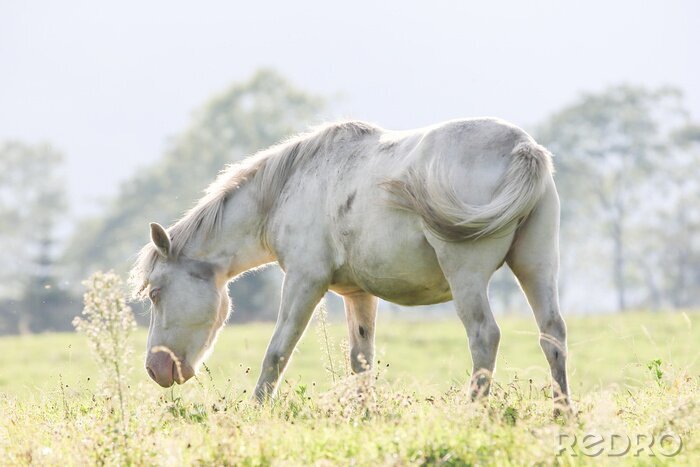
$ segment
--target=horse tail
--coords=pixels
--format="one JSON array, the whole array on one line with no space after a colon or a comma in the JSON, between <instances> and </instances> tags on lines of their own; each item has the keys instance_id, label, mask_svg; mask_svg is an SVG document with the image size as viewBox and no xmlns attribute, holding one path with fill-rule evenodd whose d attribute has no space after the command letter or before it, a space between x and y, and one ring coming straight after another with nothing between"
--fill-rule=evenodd
<instances>
[{"instance_id":1,"label":"horse tail","mask_svg":"<svg viewBox=\"0 0 700 467\"><path fill-rule=\"evenodd\" d=\"M443 240L454 242L480 238L501 236L517 228L518 224L527 217L543 193L546 182L553 171L551 155L544 147L529 139L516 145L511 153L511 159L492 200L485 205L471 205L461 201L448 181L447 170L441 170L440 158L436 158L423 175L415 170L409 170L404 180L391 180L383 184L384 188L394 195L392 204L396 207L414 212L421 216L427 228Z\"/></svg>"}]
</instances>

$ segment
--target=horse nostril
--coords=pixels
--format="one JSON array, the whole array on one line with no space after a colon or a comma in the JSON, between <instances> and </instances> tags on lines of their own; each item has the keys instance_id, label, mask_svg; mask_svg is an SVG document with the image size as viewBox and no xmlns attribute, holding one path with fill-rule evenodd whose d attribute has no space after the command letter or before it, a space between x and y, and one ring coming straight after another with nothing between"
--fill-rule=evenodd
<instances>
[{"instance_id":1,"label":"horse nostril","mask_svg":"<svg viewBox=\"0 0 700 467\"><path fill-rule=\"evenodd\" d=\"M147 367L147 372L150 377L155 381L156 379L155 374L151 368L149 367Z\"/></svg>"}]
</instances>

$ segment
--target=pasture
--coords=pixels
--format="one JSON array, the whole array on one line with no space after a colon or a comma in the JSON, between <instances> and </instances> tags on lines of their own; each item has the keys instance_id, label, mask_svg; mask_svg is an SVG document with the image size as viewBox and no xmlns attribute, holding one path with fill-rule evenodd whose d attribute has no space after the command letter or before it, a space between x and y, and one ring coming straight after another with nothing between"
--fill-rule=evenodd
<instances>
[{"instance_id":1,"label":"pasture","mask_svg":"<svg viewBox=\"0 0 700 467\"><path fill-rule=\"evenodd\" d=\"M633 313L568 318L571 388L578 415L568 419L552 419L548 369L539 345L534 320L527 316L507 316L498 318L503 333L492 397L486 403L471 403L465 386L471 366L464 330L456 317L433 322L378 316L376 370L370 377L349 377L344 354L346 331L344 322L312 322L294 355L275 403L262 409L249 401L272 328L270 324L229 325L221 334L214 353L196 381L164 391L149 380L143 368L145 330L136 331L128 388L124 388L122 412L91 356L84 337L79 334L51 334L0 338L0 464L76 465L97 463L147 465L205 464L210 465L411 465L430 464L463 465L488 463L526 465L535 463L574 465L603 462L639 464L653 459L646 450L635 456L635 443L624 457L610 457L609 435L618 434L632 438L672 432L682 438L682 451L670 458L658 451L675 447L654 445L656 461L695 466L700 458L697 434L700 411L700 316L696 313ZM586 434L603 435L603 453L593 456L580 445L580 438ZM573 435L579 440L575 448L557 456L561 439L570 441Z\"/></svg>"}]
</instances>

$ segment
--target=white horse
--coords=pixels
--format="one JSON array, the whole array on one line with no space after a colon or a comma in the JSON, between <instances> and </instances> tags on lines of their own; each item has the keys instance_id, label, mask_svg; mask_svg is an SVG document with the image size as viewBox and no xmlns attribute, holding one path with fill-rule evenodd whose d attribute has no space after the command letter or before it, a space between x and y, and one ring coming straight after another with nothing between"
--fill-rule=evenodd
<instances>
[{"instance_id":1,"label":"white horse","mask_svg":"<svg viewBox=\"0 0 700 467\"><path fill-rule=\"evenodd\" d=\"M226 285L245 271L276 261L285 272L279 316L263 362L255 394L260 401L273 394L280 378L321 297L330 290L344 297L353 371L361 372L373 363L377 297L403 305L428 305L453 300L467 332L473 362L472 397L488 394L501 333L488 304L487 289L491 275L507 261L528 298L540 330L540 343L551 369L555 399L568 406L566 328L559 311L557 287L558 265L559 200L553 180L550 154L521 129L498 119L481 118L451 121L412 131L390 131L362 122L344 122L325 125L270 148L225 169L194 208L167 230L155 223L151 224L151 242L142 249L131 275L139 295L153 301L146 364L149 375L164 388L191 378L211 350L231 308Z\"/></svg>"}]
</instances>

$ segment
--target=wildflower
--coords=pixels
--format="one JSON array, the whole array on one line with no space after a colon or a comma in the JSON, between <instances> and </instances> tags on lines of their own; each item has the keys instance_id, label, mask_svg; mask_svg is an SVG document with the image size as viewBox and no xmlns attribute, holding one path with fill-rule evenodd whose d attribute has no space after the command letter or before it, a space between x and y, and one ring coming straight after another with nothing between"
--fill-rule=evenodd
<instances>
[{"instance_id":1,"label":"wildflower","mask_svg":"<svg viewBox=\"0 0 700 467\"><path fill-rule=\"evenodd\" d=\"M125 378L129 368L129 359L132 349L130 342L130 338L136 326L133 314L124 297L124 284L119 276L111 272L106 273L98 272L82 283L88 288L84 295L84 308L81 316L74 318L73 324L77 331L81 332L86 336L94 357L105 378L105 389L109 392L108 396L118 396L119 410L123 431L126 432L125 385Z\"/></svg>"}]
</instances>

